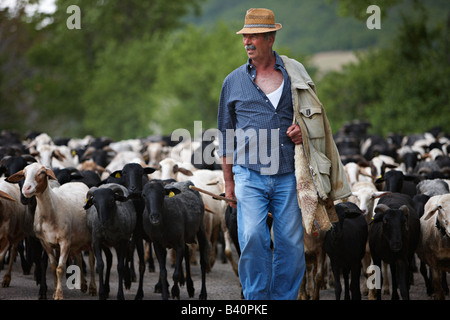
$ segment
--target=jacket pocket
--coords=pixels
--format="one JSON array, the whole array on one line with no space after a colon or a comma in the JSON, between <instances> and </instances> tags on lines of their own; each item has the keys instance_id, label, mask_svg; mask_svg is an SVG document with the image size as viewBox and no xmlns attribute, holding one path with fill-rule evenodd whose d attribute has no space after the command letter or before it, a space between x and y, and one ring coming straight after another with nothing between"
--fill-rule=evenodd
<instances>
[{"instance_id":1,"label":"jacket pocket","mask_svg":"<svg viewBox=\"0 0 450 320\"><path fill-rule=\"evenodd\" d=\"M327 198L327 197L331 190L330 174L331 170L331 160L327 158L324 154L318 151L314 148L310 148L310 157L311 157L310 161L312 172L316 185L318 189L319 196L323 199Z\"/></svg>"},{"instance_id":2,"label":"jacket pocket","mask_svg":"<svg viewBox=\"0 0 450 320\"><path fill-rule=\"evenodd\" d=\"M305 107L300 110L302 115L302 119L305 124L307 128L309 138L313 139L316 138L321 138L325 136L325 132L323 122L323 118L322 111L321 107Z\"/></svg>"}]
</instances>

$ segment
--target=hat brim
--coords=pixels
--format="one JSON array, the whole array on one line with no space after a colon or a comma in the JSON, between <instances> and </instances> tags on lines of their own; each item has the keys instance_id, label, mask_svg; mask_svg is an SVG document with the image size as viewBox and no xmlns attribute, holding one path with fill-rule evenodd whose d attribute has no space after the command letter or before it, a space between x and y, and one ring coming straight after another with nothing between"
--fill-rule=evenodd
<instances>
[{"instance_id":1,"label":"hat brim","mask_svg":"<svg viewBox=\"0 0 450 320\"><path fill-rule=\"evenodd\" d=\"M259 27L261 28L255 27L245 27L235 33L237 34L249 34L264 33L276 31L280 30L282 27L283 26L279 23L275 23L275 28Z\"/></svg>"}]
</instances>

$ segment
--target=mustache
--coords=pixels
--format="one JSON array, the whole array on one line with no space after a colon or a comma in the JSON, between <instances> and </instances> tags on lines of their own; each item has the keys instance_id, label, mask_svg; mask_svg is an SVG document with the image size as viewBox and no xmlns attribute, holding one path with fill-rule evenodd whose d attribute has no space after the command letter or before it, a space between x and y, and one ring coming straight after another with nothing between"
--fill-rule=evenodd
<instances>
[{"instance_id":1,"label":"mustache","mask_svg":"<svg viewBox=\"0 0 450 320\"><path fill-rule=\"evenodd\" d=\"M248 50L254 50L257 48L253 45L245 45L245 49Z\"/></svg>"}]
</instances>

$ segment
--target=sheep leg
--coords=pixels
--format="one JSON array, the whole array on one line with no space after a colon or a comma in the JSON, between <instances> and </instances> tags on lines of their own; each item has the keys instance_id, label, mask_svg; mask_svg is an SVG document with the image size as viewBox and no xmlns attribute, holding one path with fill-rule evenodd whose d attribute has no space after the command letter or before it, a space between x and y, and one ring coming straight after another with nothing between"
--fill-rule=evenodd
<instances>
[{"instance_id":1,"label":"sheep leg","mask_svg":"<svg viewBox=\"0 0 450 320\"><path fill-rule=\"evenodd\" d=\"M3 278L2 285L2 287L9 287L11 279L11 273L14 261L17 255L17 244L13 244L11 247L10 255L9 260L8 267L6 272Z\"/></svg>"},{"instance_id":2,"label":"sheep leg","mask_svg":"<svg viewBox=\"0 0 450 320\"><path fill-rule=\"evenodd\" d=\"M231 248L231 244L232 240L229 232L227 228L226 230L226 227L223 227L224 231L225 249L225 254L226 258L230 261L232 268L237 277L239 277L238 268L238 264L234 261Z\"/></svg>"},{"instance_id":3,"label":"sheep leg","mask_svg":"<svg viewBox=\"0 0 450 320\"><path fill-rule=\"evenodd\" d=\"M314 287L313 300L319 300L320 298L320 290L322 286L323 280L323 274L325 259L325 250L321 249L317 255L317 264L316 269L317 267L317 272L314 278Z\"/></svg>"},{"instance_id":4,"label":"sheep leg","mask_svg":"<svg viewBox=\"0 0 450 320\"><path fill-rule=\"evenodd\" d=\"M28 242L28 237L26 237L21 241L19 241L18 246L18 252L20 256L21 261L21 265L23 272L24 275L30 275L31 265L30 259L31 253L29 248L30 246ZM25 251L24 244L25 242L26 244L26 249Z\"/></svg>"},{"instance_id":5,"label":"sheep leg","mask_svg":"<svg viewBox=\"0 0 450 320\"><path fill-rule=\"evenodd\" d=\"M200 256L201 276L202 280L202 284L201 291L199 297L200 300L206 300L207 298L206 281L206 272L209 272L210 268L209 261L209 243L204 229L200 227L200 229L197 233L197 239L199 244Z\"/></svg>"},{"instance_id":6,"label":"sheep leg","mask_svg":"<svg viewBox=\"0 0 450 320\"><path fill-rule=\"evenodd\" d=\"M398 272L396 263L394 260L394 262L390 264L391 275L392 285L392 295L391 299L394 300L399 300L399 297L397 289L398 287L398 277L397 272ZM386 278L388 277L387 275Z\"/></svg>"},{"instance_id":7,"label":"sheep leg","mask_svg":"<svg viewBox=\"0 0 450 320\"><path fill-rule=\"evenodd\" d=\"M106 258L106 271L104 283L104 292L107 299L109 296L110 288L109 284L111 267L112 265L112 255L111 251L108 247L104 246L102 248Z\"/></svg>"},{"instance_id":8,"label":"sheep leg","mask_svg":"<svg viewBox=\"0 0 450 320\"><path fill-rule=\"evenodd\" d=\"M362 264L358 263L351 266L351 281L350 288L352 296L352 300L361 300L360 282L361 270L361 265Z\"/></svg>"},{"instance_id":9,"label":"sheep leg","mask_svg":"<svg viewBox=\"0 0 450 320\"><path fill-rule=\"evenodd\" d=\"M372 290L370 293L367 286L367 280L369 276L367 273L367 270L371 263L371 257L369 245L367 240L366 247L366 251L364 256L362 259L362 263L363 273L366 281L363 281L363 286L362 293L364 296L369 295L369 298L369 300L373 300L374 298L375 297L371 296L368 294L371 294Z\"/></svg>"},{"instance_id":10,"label":"sheep leg","mask_svg":"<svg viewBox=\"0 0 450 320\"><path fill-rule=\"evenodd\" d=\"M143 290L143 278L145 270L144 248L143 243L143 239L140 235L136 240L136 248L139 260L139 283L137 292L135 298L135 300L142 300L144 295Z\"/></svg>"},{"instance_id":11,"label":"sheep leg","mask_svg":"<svg viewBox=\"0 0 450 320\"><path fill-rule=\"evenodd\" d=\"M383 294L389 295L390 291L389 289L390 283L389 285L388 268L388 264L384 262L383 263L383 271L385 275L386 273L386 277L384 277L383 282Z\"/></svg>"},{"instance_id":12,"label":"sheep leg","mask_svg":"<svg viewBox=\"0 0 450 320\"><path fill-rule=\"evenodd\" d=\"M174 286L173 284L171 291L173 299L177 298L179 301L180 297L180 292L178 284L183 285L184 283L184 278L181 273L182 273L182 261L185 254L185 244L183 243L184 244L179 244L177 248L176 249L176 258L175 267L173 275Z\"/></svg>"},{"instance_id":13,"label":"sheep leg","mask_svg":"<svg viewBox=\"0 0 450 320\"><path fill-rule=\"evenodd\" d=\"M118 286L117 300L124 300L123 285L123 276L125 268L124 267L125 258L127 247L128 245L126 239L125 241L121 241L116 248L116 252L118 261L117 265L117 269L119 281Z\"/></svg>"},{"instance_id":14,"label":"sheep leg","mask_svg":"<svg viewBox=\"0 0 450 320\"><path fill-rule=\"evenodd\" d=\"M166 249L161 246L160 244L156 243L154 243L155 253L156 254L159 265L160 272L159 281L157 285L160 284L161 287L162 297L163 300L168 300L168 285L167 278L166 259L167 253ZM156 286L155 289L156 291Z\"/></svg>"},{"instance_id":15,"label":"sheep leg","mask_svg":"<svg viewBox=\"0 0 450 320\"><path fill-rule=\"evenodd\" d=\"M442 278L442 273L439 269L435 268L432 268L432 280L434 292L434 299L437 300L445 300L444 292L442 286L442 281L441 276Z\"/></svg>"},{"instance_id":16,"label":"sheep leg","mask_svg":"<svg viewBox=\"0 0 450 320\"><path fill-rule=\"evenodd\" d=\"M39 292L39 299L42 300L46 300L47 298L47 291L46 276L49 258L47 253L44 249L43 251L41 245L39 254L37 254L36 252L38 261L37 260L36 266L39 265L40 270L40 276L39 283L40 287Z\"/></svg>"},{"instance_id":17,"label":"sheep leg","mask_svg":"<svg viewBox=\"0 0 450 320\"><path fill-rule=\"evenodd\" d=\"M346 267L344 268L342 268L342 270L344 281L344 299L346 300L350 300L350 294L349 283L349 279L350 269Z\"/></svg>"},{"instance_id":18,"label":"sheep leg","mask_svg":"<svg viewBox=\"0 0 450 320\"><path fill-rule=\"evenodd\" d=\"M92 248L90 248L89 253L90 274L89 294L92 296L94 296L97 294L97 290L95 280L95 256Z\"/></svg>"},{"instance_id":19,"label":"sheep leg","mask_svg":"<svg viewBox=\"0 0 450 320\"><path fill-rule=\"evenodd\" d=\"M68 256L69 256L70 244L66 242L61 242L60 245L60 254L57 267L56 268L56 285L55 290L53 296L54 300L62 300L63 298L62 281L65 276L65 267ZM83 279L83 274L81 271L81 276Z\"/></svg>"},{"instance_id":20,"label":"sheep leg","mask_svg":"<svg viewBox=\"0 0 450 320\"><path fill-rule=\"evenodd\" d=\"M380 283L383 283L383 273L381 270L381 259L377 257L372 255L373 263L376 267L377 266L380 271ZM381 300L381 288L374 288L376 289L371 289L371 291L376 290L376 298L377 300ZM370 296L370 293L369 294Z\"/></svg>"},{"instance_id":21,"label":"sheep leg","mask_svg":"<svg viewBox=\"0 0 450 320\"><path fill-rule=\"evenodd\" d=\"M334 279L334 286L335 296L336 300L340 300L341 292L342 292L342 288L340 280L340 270L339 266L335 263L331 263L332 271Z\"/></svg>"},{"instance_id":22,"label":"sheep leg","mask_svg":"<svg viewBox=\"0 0 450 320\"><path fill-rule=\"evenodd\" d=\"M189 246L187 245L185 245L185 256L186 276L186 282L188 294L191 299L194 295L195 290L191 276L190 265L190 253Z\"/></svg>"},{"instance_id":23,"label":"sheep leg","mask_svg":"<svg viewBox=\"0 0 450 320\"><path fill-rule=\"evenodd\" d=\"M94 251L96 258L96 270L98 274L99 280L99 292L98 294L99 300L103 300L107 299L109 290L109 287L106 291L105 284L103 275L104 267L104 261L103 261L101 249L99 241L94 241L93 245Z\"/></svg>"},{"instance_id":24,"label":"sheep leg","mask_svg":"<svg viewBox=\"0 0 450 320\"><path fill-rule=\"evenodd\" d=\"M397 271L396 277L401 296L403 300L409 300L409 277L410 271L408 263L404 260L399 260L396 265Z\"/></svg>"},{"instance_id":25,"label":"sheep leg","mask_svg":"<svg viewBox=\"0 0 450 320\"><path fill-rule=\"evenodd\" d=\"M81 287L80 289L83 293L87 291L87 283L86 279L84 275L84 272L80 272ZM82 270L83 264L82 252L80 251L79 253L75 254L75 260L80 270Z\"/></svg>"}]
</instances>

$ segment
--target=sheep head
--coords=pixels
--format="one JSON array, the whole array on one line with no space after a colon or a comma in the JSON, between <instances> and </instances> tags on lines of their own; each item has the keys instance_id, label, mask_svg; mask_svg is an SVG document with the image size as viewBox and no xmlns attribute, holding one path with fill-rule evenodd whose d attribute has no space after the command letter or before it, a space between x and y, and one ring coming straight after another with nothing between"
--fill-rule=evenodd
<instances>
[{"instance_id":1,"label":"sheep head","mask_svg":"<svg viewBox=\"0 0 450 320\"><path fill-rule=\"evenodd\" d=\"M18 182L22 180L25 180L22 190L23 195L27 198L30 198L35 195L44 192L48 185L48 179L58 180L52 170L38 163L32 163L20 171L7 178L8 182Z\"/></svg>"}]
</instances>

